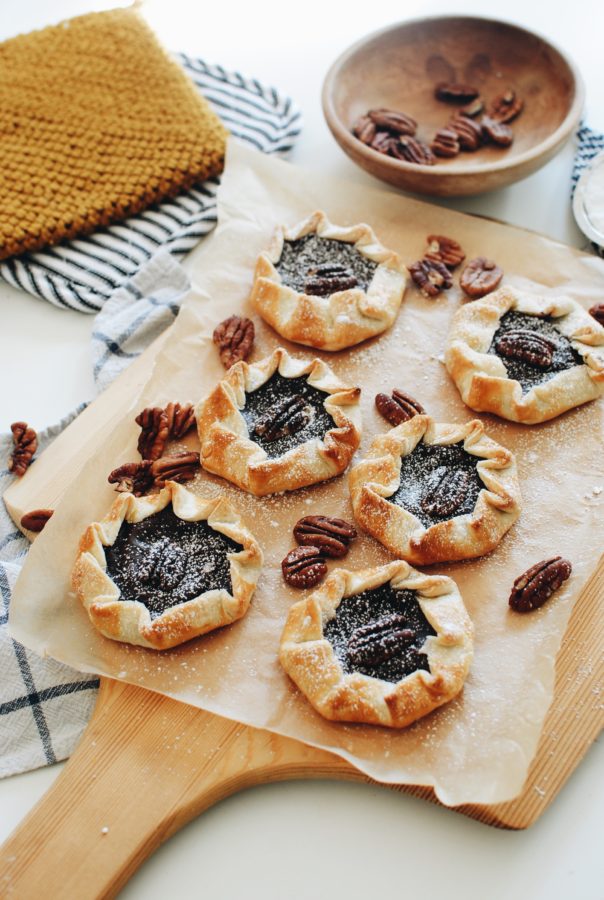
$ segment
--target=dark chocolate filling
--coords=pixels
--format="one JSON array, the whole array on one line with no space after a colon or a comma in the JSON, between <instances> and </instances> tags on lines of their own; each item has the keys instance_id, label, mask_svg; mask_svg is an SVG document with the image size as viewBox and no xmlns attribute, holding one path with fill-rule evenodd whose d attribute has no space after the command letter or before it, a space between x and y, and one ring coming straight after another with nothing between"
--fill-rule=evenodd
<instances>
[{"instance_id":1,"label":"dark chocolate filling","mask_svg":"<svg viewBox=\"0 0 604 900\"><path fill-rule=\"evenodd\" d=\"M275 266L283 283L299 293L304 293L306 281L309 271L321 264L339 264L343 266L356 277L358 289L367 290L378 265L357 251L354 244L332 239L323 238L314 233L312 233L295 241L284 241L281 256Z\"/></svg>"},{"instance_id":2,"label":"dark chocolate filling","mask_svg":"<svg viewBox=\"0 0 604 900\"><path fill-rule=\"evenodd\" d=\"M472 513L480 492L484 487L476 468L479 459L465 451L462 442L446 446L429 444L421 440L409 455L402 457L399 489L388 500L414 514L426 528L455 516ZM435 512L428 513L422 504L434 489L436 483L442 476L444 470L461 469L468 473L467 486L463 500L453 513L448 512L441 515Z\"/></svg>"},{"instance_id":3,"label":"dark chocolate filling","mask_svg":"<svg viewBox=\"0 0 604 900\"><path fill-rule=\"evenodd\" d=\"M287 378L276 371L267 382L256 390L246 394L246 404L241 412L246 422L251 439L264 449L270 458L276 458L307 441L316 438L323 439L327 431L335 427L334 421L324 408L324 401L330 395L309 384L305 377ZM272 412L278 409L284 398L301 396L304 401L305 413L302 426L291 433L274 440L267 439L266 435L254 431L259 420L264 424Z\"/></svg>"},{"instance_id":4,"label":"dark chocolate filling","mask_svg":"<svg viewBox=\"0 0 604 900\"><path fill-rule=\"evenodd\" d=\"M226 554L241 551L242 546L209 526L206 521L187 522L176 516L170 505L163 510L136 523L123 522L114 545L105 548L107 572L120 590L120 600L140 601L148 608L152 619L162 614L165 610L194 598L209 590L224 589L232 593L229 561Z\"/></svg>"},{"instance_id":5,"label":"dark chocolate filling","mask_svg":"<svg viewBox=\"0 0 604 900\"><path fill-rule=\"evenodd\" d=\"M544 383L552 379L559 372L584 363L583 358L573 347L570 341L555 326L555 319L551 317L543 317L521 313L511 309L501 319L490 346L488 352L499 357L504 364L508 377L517 381L521 384L523 392L527 392L537 385ZM551 365L547 368L538 368L525 361L504 357L495 350L495 341L511 330L532 331L545 336L554 342L556 346Z\"/></svg>"},{"instance_id":6,"label":"dark chocolate filling","mask_svg":"<svg viewBox=\"0 0 604 900\"><path fill-rule=\"evenodd\" d=\"M395 683L419 669L430 671L427 655L420 651L428 636L437 634L423 614L414 591L394 590L388 582L379 587L342 599L336 611L336 616L324 624L324 636L332 644L336 656L345 673L356 671L369 676ZM399 654L379 663L352 666L348 653L349 641L358 629L394 613L404 616L405 626L415 632L412 644L403 648Z\"/></svg>"}]
</instances>

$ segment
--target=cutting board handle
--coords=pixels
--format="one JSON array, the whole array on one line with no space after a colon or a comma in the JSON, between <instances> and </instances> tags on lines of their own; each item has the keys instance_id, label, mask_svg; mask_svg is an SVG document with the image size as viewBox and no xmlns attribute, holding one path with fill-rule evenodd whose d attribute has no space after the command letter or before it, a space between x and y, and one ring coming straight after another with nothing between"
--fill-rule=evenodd
<instances>
[{"instance_id":1,"label":"cutting board handle","mask_svg":"<svg viewBox=\"0 0 604 900\"><path fill-rule=\"evenodd\" d=\"M58 779L0 849L0 889L17 898L50 897L113 898L145 859L166 839L206 808L234 792L259 783L303 777L333 777L367 781L363 775L333 755L257 729L253 729L137 687L102 678L96 709L82 740Z\"/></svg>"}]
</instances>

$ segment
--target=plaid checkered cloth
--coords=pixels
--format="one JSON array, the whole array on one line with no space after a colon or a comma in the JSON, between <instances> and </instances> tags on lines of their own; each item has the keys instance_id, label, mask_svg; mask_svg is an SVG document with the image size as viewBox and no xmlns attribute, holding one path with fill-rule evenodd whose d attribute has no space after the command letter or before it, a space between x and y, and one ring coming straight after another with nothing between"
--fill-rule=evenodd
<instances>
[{"instance_id":1,"label":"plaid checkered cloth","mask_svg":"<svg viewBox=\"0 0 604 900\"><path fill-rule=\"evenodd\" d=\"M216 191L220 179L211 179L204 184L123 223L104 229L87 237L0 263L0 277L61 307L97 314L92 337L94 379L97 389L101 391L173 321L188 287L188 279L174 257L192 249L216 224ZM11 591L30 546L0 503L0 777L51 764L70 755L86 725L95 703L98 681L51 659L42 659L11 638L7 626ZM182 55L179 59L234 136L267 153L289 151L300 129L300 115L292 102L254 80ZM0 497L14 479L7 467L12 448L12 434L0 434ZM53 427L38 433L40 453L82 410L84 405Z\"/></svg>"}]
</instances>

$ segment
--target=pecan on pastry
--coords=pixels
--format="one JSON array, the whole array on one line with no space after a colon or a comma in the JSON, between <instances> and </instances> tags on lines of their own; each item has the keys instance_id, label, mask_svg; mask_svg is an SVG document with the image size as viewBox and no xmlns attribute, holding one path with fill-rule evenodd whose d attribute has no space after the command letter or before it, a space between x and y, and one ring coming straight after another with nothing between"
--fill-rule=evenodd
<instances>
[{"instance_id":1,"label":"pecan on pastry","mask_svg":"<svg viewBox=\"0 0 604 900\"><path fill-rule=\"evenodd\" d=\"M455 583L449 577L423 574L399 560L384 566L358 571L334 569L318 590L291 608L281 638L279 659L285 671L318 712L327 719L372 724L398 728L405 727L455 697L462 689L473 655L473 627Z\"/></svg>"},{"instance_id":2,"label":"pecan on pastry","mask_svg":"<svg viewBox=\"0 0 604 900\"><path fill-rule=\"evenodd\" d=\"M332 224L322 212L316 212L292 228L278 227L266 252L258 256L250 302L258 312L282 337L295 342L325 350L340 350L381 333L391 326L395 319L403 297L407 279L407 271L399 256L382 245L371 228L365 224L342 227ZM389 133L383 132L387 141L394 140Z\"/></svg>"},{"instance_id":3,"label":"pecan on pastry","mask_svg":"<svg viewBox=\"0 0 604 900\"><path fill-rule=\"evenodd\" d=\"M120 493L106 517L88 527L80 541L79 552L72 574L73 587L94 625L106 638L159 650L170 648L241 618L247 610L260 573L263 557L258 543L244 525L233 507L223 498L208 499L193 494L174 482L169 482L160 493L139 500L131 494Z\"/></svg>"},{"instance_id":4,"label":"pecan on pastry","mask_svg":"<svg viewBox=\"0 0 604 900\"><path fill-rule=\"evenodd\" d=\"M509 420L530 424L546 421L572 408L601 396L604 392L604 328L570 297L547 297L510 288L501 289L458 310L453 319L447 340L445 359L447 369L456 384L465 403L477 411L494 413Z\"/></svg>"},{"instance_id":5,"label":"pecan on pastry","mask_svg":"<svg viewBox=\"0 0 604 900\"><path fill-rule=\"evenodd\" d=\"M390 398L385 393L378 393L375 398L375 404L377 409L380 413L391 425L396 426L418 414L425 414L424 408L412 397L397 389L394 389Z\"/></svg>"},{"instance_id":6,"label":"pecan on pastry","mask_svg":"<svg viewBox=\"0 0 604 900\"><path fill-rule=\"evenodd\" d=\"M278 348L268 357L254 364L237 363L198 408L197 420L201 445L201 463L206 470L221 475L246 490L258 496L285 490L292 490L325 480L341 473L348 465L360 441L360 388L344 385L321 360L294 360L284 349Z\"/></svg>"},{"instance_id":7,"label":"pecan on pastry","mask_svg":"<svg viewBox=\"0 0 604 900\"><path fill-rule=\"evenodd\" d=\"M351 470L349 480L353 510L356 521L391 552L415 564L423 565L480 556L491 551L518 518L521 501L514 454L486 436L482 423L476 420L460 425L435 423L429 416L417 415L386 433L374 439L365 458Z\"/></svg>"}]
</instances>

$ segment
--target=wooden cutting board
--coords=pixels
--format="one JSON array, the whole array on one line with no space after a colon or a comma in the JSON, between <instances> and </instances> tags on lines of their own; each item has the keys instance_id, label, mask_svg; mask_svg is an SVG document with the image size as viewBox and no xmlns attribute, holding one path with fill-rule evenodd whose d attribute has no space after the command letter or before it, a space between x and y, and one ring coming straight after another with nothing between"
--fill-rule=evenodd
<instances>
[{"instance_id":1,"label":"wooden cutting board","mask_svg":"<svg viewBox=\"0 0 604 900\"><path fill-rule=\"evenodd\" d=\"M53 786L0 849L0 883L17 897L68 896L103 898L115 896L142 862L166 839L205 809L235 791L261 783L303 778L332 778L374 783L339 757L267 731L251 728L140 688L103 678L94 715L76 751ZM466 804L455 809L486 824L517 829L529 827L551 803L604 724L595 689L604 679L604 658L598 651L604 644L604 563L603 559L575 605L557 662L555 694L523 792L513 801L492 805ZM93 452L103 428L121 407L127 409L148 377L155 357L166 336L166 332L46 450L24 478L12 485L3 498L16 524L24 512L41 507L55 508L79 466ZM438 803L432 789L410 785L388 786ZM595 665L584 666L590 656Z\"/></svg>"}]
</instances>

